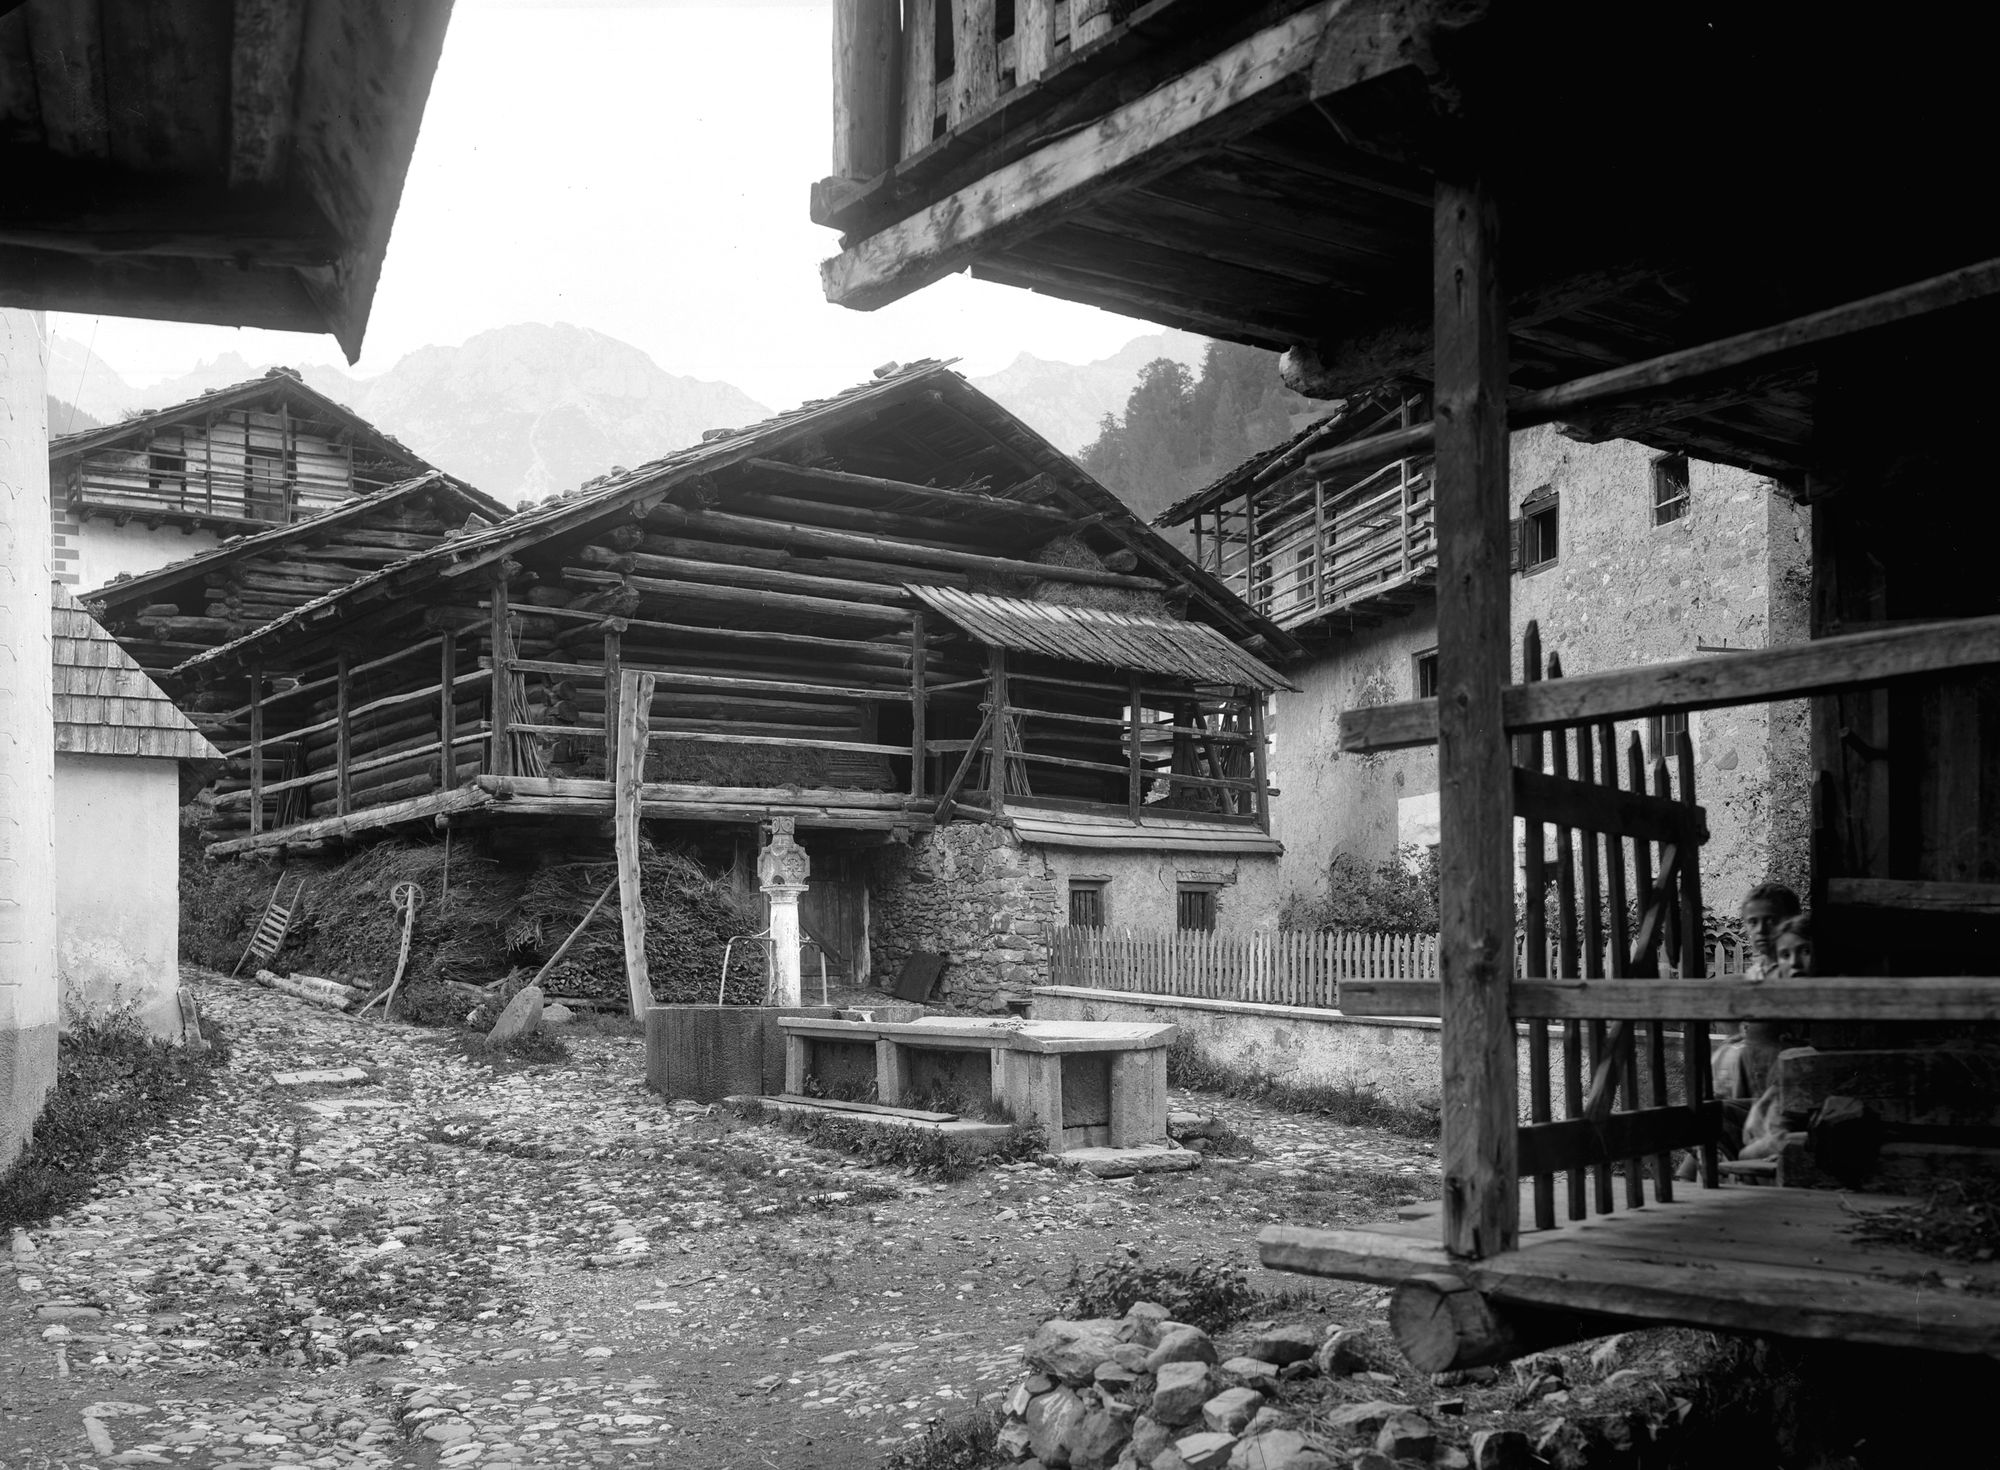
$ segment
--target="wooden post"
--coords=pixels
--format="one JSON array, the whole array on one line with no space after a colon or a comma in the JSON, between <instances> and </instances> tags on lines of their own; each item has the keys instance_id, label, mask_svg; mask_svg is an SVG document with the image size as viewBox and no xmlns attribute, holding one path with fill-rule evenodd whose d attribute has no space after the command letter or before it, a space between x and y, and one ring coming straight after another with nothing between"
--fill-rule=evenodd
<instances>
[{"instance_id":1,"label":"wooden post","mask_svg":"<svg viewBox=\"0 0 2000 1470\"><path fill-rule=\"evenodd\" d=\"M835 0L833 20L833 175L858 180L873 179L897 162L902 119L900 0Z\"/></svg>"},{"instance_id":2,"label":"wooden post","mask_svg":"<svg viewBox=\"0 0 2000 1470\"><path fill-rule=\"evenodd\" d=\"M441 748L439 790L449 792L457 787L455 690L457 666L457 631L447 627L441 635L439 672L440 688L439 733Z\"/></svg>"},{"instance_id":3,"label":"wooden post","mask_svg":"<svg viewBox=\"0 0 2000 1470\"><path fill-rule=\"evenodd\" d=\"M1008 718L1005 712L1008 701L1005 649L993 645L989 650L989 695L992 719L989 727L990 799L989 820L996 824L1002 821L1007 780L1006 765L1012 745L1007 736Z\"/></svg>"},{"instance_id":4,"label":"wooden post","mask_svg":"<svg viewBox=\"0 0 2000 1470\"><path fill-rule=\"evenodd\" d=\"M352 796L351 767L351 699L350 655L345 649L337 655L336 691L336 814L345 815L351 810Z\"/></svg>"},{"instance_id":5,"label":"wooden post","mask_svg":"<svg viewBox=\"0 0 2000 1470\"><path fill-rule=\"evenodd\" d=\"M1128 673L1128 697L1130 708L1130 744L1128 770L1128 803L1131 818L1135 824L1141 820L1143 801L1142 699L1142 685L1140 672L1133 670Z\"/></svg>"},{"instance_id":6,"label":"wooden post","mask_svg":"<svg viewBox=\"0 0 2000 1470\"><path fill-rule=\"evenodd\" d=\"M927 756L927 630L925 612L920 609L912 614L911 686L912 692L912 764L910 794L914 799L924 796Z\"/></svg>"},{"instance_id":7,"label":"wooden post","mask_svg":"<svg viewBox=\"0 0 2000 1470\"><path fill-rule=\"evenodd\" d=\"M624 725L619 734L615 792L615 837L628 992L632 1016L643 1019L652 1001L646 951L646 918L641 886L640 847L641 792L655 682L654 675L624 671L620 678L620 717Z\"/></svg>"},{"instance_id":8,"label":"wooden post","mask_svg":"<svg viewBox=\"0 0 2000 1470\"><path fill-rule=\"evenodd\" d=\"M937 78L936 14L934 5L913 4L903 36L901 77L903 96L902 136L901 156L906 157L928 146L933 140Z\"/></svg>"},{"instance_id":9,"label":"wooden post","mask_svg":"<svg viewBox=\"0 0 2000 1470\"><path fill-rule=\"evenodd\" d=\"M1015 0L1016 87L1025 86L1043 74L1053 62L1055 41L1055 0Z\"/></svg>"},{"instance_id":10,"label":"wooden post","mask_svg":"<svg viewBox=\"0 0 2000 1470\"><path fill-rule=\"evenodd\" d=\"M514 774L509 729L512 721L512 694L511 661L508 655L510 615L508 579L504 564L492 582L490 627L491 709L491 758L489 765L493 775L504 777Z\"/></svg>"},{"instance_id":11,"label":"wooden post","mask_svg":"<svg viewBox=\"0 0 2000 1470\"><path fill-rule=\"evenodd\" d=\"M607 779L612 778L618 768L618 755L622 722L620 697L622 674L622 640L618 630L613 628L605 631L603 646L603 665L605 768Z\"/></svg>"},{"instance_id":12,"label":"wooden post","mask_svg":"<svg viewBox=\"0 0 2000 1470\"><path fill-rule=\"evenodd\" d=\"M1260 828L1268 834L1270 830L1270 806L1268 790L1268 758L1265 704L1266 695L1261 691L1251 690L1249 706L1255 789L1255 810Z\"/></svg>"},{"instance_id":13,"label":"wooden post","mask_svg":"<svg viewBox=\"0 0 2000 1470\"><path fill-rule=\"evenodd\" d=\"M993 102L998 96L998 45L996 32L997 0L954 0L951 9L954 20L954 66L949 116L950 125L955 127Z\"/></svg>"},{"instance_id":14,"label":"wooden post","mask_svg":"<svg viewBox=\"0 0 2000 1470\"><path fill-rule=\"evenodd\" d=\"M1077 50L1109 33L1114 24L1110 0L1072 0L1072 53Z\"/></svg>"},{"instance_id":15,"label":"wooden post","mask_svg":"<svg viewBox=\"0 0 2000 1470\"><path fill-rule=\"evenodd\" d=\"M1498 210L1484 184L1439 178L1434 197L1434 323L1438 577L1440 842L1444 1244L1454 1254L1476 1259L1512 1250L1518 1237L1515 1036L1509 1013L1513 923L1511 770L1500 705L1509 663L1508 463L1506 314L1497 264Z\"/></svg>"},{"instance_id":16,"label":"wooden post","mask_svg":"<svg viewBox=\"0 0 2000 1470\"><path fill-rule=\"evenodd\" d=\"M254 668L251 674L251 692L249 708L249 731L250 831L255 834L263 829L263 698L264 678L260 668Z\"/></svg>"}]
</instances>

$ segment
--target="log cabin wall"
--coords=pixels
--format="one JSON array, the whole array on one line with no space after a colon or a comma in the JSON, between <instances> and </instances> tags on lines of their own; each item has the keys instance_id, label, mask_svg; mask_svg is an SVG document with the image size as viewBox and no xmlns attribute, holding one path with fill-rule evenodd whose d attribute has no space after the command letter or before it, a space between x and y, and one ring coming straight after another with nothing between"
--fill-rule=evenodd
<instances>
[{"instance_id":1,"label":"log cabin wall","mask_svg":"<svg viewBox=\"0 0 2000 1470\"><path fill-rule=\"evenodd\" d=\"M941 813L943 789L963 764L957 798L990 813L994 788L1047 801L1129 807L1134 779L1127 720L1134 669L1024 658L1018 712L997 752L990 718L993 649L926 608L911 587L979 593L1029 606L1064 605L1172 626L1192 615L1224 649L1285 641L1035 435L938 364L907 368L880 385L735 434L437 548L182 666L183 693L242 723L232 754L249 764L219 799L224 818L255 831L385 806L481 776L535 782L529 801L608 803L609 721L621 669L657 677L645 779L678 788L690 816L740 814L741 797L694 798L689 792L804 791L876 828ZM1248 823L1267 821L1246 691L1181 675L1142 689L1141 798ZM250 724L258 722L259 759L250 763Z\"/></svg>"}]
</instances>

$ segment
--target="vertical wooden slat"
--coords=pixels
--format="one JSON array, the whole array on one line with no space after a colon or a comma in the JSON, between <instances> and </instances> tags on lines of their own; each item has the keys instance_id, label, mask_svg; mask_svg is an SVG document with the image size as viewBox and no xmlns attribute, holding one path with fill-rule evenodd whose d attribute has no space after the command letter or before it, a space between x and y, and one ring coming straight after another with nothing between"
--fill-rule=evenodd
<instances>
[{"instance_id":1,"label":"vertical wooden slat","mask_svg":"<svg viewBox=\"0 0 2000 1470\"><path fill-rule=\"evenodd\" d=\"M512 721L512 694L511 661L508 652L511 640L508 574L503 565L492 581L490 605L490 665L492 677L490 705L492 726L490 768L495 775L503 777L513 775L510 729Z\"/></svg>"},{"instance_id":2,"label":"vertical wooden slat","mask_svg":"<svg viewBox=\"0 0 2000 1470\"><path fill-rule=\"evenodd\" d=\"M607 779L614 779L618 766L618 751L622 729L621 707L622 677L622 640L618 627L611 627L603 635L603 671L605 766Z\"/></svg>"},{"instance_id":3,"label":"vertical wooden slat","mask_svg":"<svg viewBox=\"0 0 2000 1470\"><path fill-rule=\"evenodd\" d=\"M998 47L996 35L996 0L951 0L954 23L954 68L949 119L952 128L977 114L995 100L998 94Z\"/></svg>"},{"instance_id":4,"label":"vertical wooden slat","mask_svg":"<svg viewBox=\"0 0 2000 1470\"><path fill-rule=\"evenodd\" d=\"M902 124L902 48L900 0L835 0L832 33L833 69L833 175L854 180L872 179L896 163Z\"/></svg>"},{"instance_id":5,"label":"vertical wooden slat","mask_svg":"<svg viewBox=\"0 0 2000 1470\"><path fill-rule=\"evenodd\" d=\"M439 669L440 699L438 719L440 746L440 790L451 790L457 788L456 720L457 629L448 627L441 633Z\"/></svg>"},{"instance_id":6,"label":"vertical wooden slat","mask_svg":"<svg viewBox=\"0 0 2000 1470\"><path fill-rule=\"evenodd\" d=\"M641 792L655 681L654 676L626 671L621 676L621 716L625 722L618 743L619 758L615 773L615 839L628 995L632 1016L643 1019L651 1003L640 857Z\"/></svg>"},{"instance_id":7,"label":"vertical wooden slat","mask_svg":"<svg viewBox=\"0 0 2000 1470\"><path fill-rule=\"evenodd\" d=\"M1113 25L1112 0L1071 0L1072 30L1072 48L1079 48L1101 38L1111 30Z\"/></svg>"},{"instance_id":8,"label":"vertical wooden slat","mask_svg":"<svg viewBox=\"0 0 2000 1470\"><path fill-rule=\"evenodd\" d=\"M908 7L902 35L902 57L901 85L903 96L902 141L901 156L907 158L930 145L934 135L937 55L936 45L935 6L925 0L918 0Z\"/></svg>"},{"instance_id":9,"label":"vertical wooden slat","mask_svg":"<svg viewBox=\"0 0 2000 1470\"><path fill-rule=\"evenodd\" d=\"M1011 756L1010 719L1006 712L1008 701L1008 685L1005 650L993 645L988 652L989 695L992 715L989 727L990 790L989 795L990 821L997 825L1003 821L1007 780L1007 763Z\"/></svg>"},{"instance_id":10,"label":"vertical wooden slat","mask_svg":"<svg viewBox=\"0 0 2000 1470\"><path fill-rule=\"evenodd\" d=\"M1043 74L1053 62L1055 46L1055 0L1015 0L1016 86L1025 86ZM1200 521L1197 516L1197 535Z\"/></svg>"},{"instance_id":11,"label":"vertical wooden slat","mask_svg":"<svg viewBox=\"0 0 2000 1470\"><path fill-rule=\"evenodd\" d=\"M351 712L352 700L350 668L352 659L345 649L337 654L336 677L335 782L336 794L336 813L344 815L351 811L352 794L351 771Z\"/></svg>"},{"instance_id":12,"label":"vertical wooden slat","mask_svg":"<svg viewBox=\"0 0 2000 1470\"><path fill-rule=\"evenodd\" d=\"M1580 973L1577 940L1577 901L1573 830L1560 826L1556 829L1558 845L1557 878L1558 926L1555 938L1556 968L1561 976L1571 979ZM1564 1117L1581 1117L1583 1097L1581 1024L1573 1020L1562 1023ZM1569 1219L1579 1220L1588 1216L1586 1171L1573 1167L1565 1171ZM1569 731L1563 728L1550 733L1550 766L1553 775L1566 779L1570 774ZM1547 661L1547 677L1560 678L1562 673L1560 657L1552 654Z\"/></svg>"},{"instance_id":13,"label":"vertical wooden slat","mask_svg":"<svg viewBox=\"0 0 2000 1470\"><path fill-rule=\"evenodd\" d=\"M1513 1250L1518 1233L1515 1047L1509 1007L1513 918L1511 777L1499 695L1509 669L1508 477L1506 308L1498 269L1498 209L1484 184L1439 178L1434 194L1434 358L1438 540L1439 744L1442 948L1440 974L1442 1020L1444 1244L1455 1255L1478 1258Z\"/></svg>"},{"instance_id":14,"label":"vertical wooden slat","mask_svg":"<svg viewBox=\"0 0 2000 1470\"><path fill-rule=\"evenodd\" d=\"M1680 876L1683 941L1683 979L1698 979L1706 977L1703 897L1700 876L1699 848L1690 830L1684 837ZM1693 1101L1705 1102L1714 1095L1707 1020L1683 1021L1686 1070ZM1695 761L1691 741L1683 739L1678 748L1680 800L1691 809L1696 803ZM1712 1189L1720 1186L1716 1145L1710 1142L1700 1148L1703 1187Z\"/></svg>"},{"instance_id":15,"label":"vertical wooden slat","mask_svg":"<svg viewBox=\"0 0 2000 1470\"><path fill-rule=\"evenodd\" d=\"M1610 976L1629 979L1630 940L1625 838L1609 833L1606 838L1606 894ZM1627 1024L1619 1028L1617 1063L1625 1109L1639 1108L1635 1025ZM1602 782L1616 789L1619 785L1619 756L1615 726L1607 720L1597 726ZM1624 1160L1626 1206L1636 1209L1644 1204L1644 1161L1637 1156Z\"/></svg>"},{"instance_id":16,"label":"vertical wooden slat","mask_svg":"<svg viewBox=\"0 0 2000 1470\"><path fill-rule=\"evenodd\" d=\"M1548 937L1546 909L1546 828L1542 822L1526 823L1524 845L1524 915L1523 972L1530 978L1545 978ZM1540 1019L1529 1023L1530 1123L1545 1123L1553 1120L1548 1022ZM1533 1220L1538 1231L1555 1228L1553 1172L1533 1176ZM1538 621L1530 620L1523 634L1523 667L1525 682L1538 682L1542 676L1542 649ZM1529 770L1540 772L1544 765L1544 736L1538 733L1517 737L1517 762Z\"/></svg>"},{"instance_id":17,"label":"vertical wooden slat","mask_svg":"<svg viewBox=\"0 0 2000 1470\"><path fill-rule=\"evenodd\" d=\"M1581 888L1582 934L1580 945L1581 974L1585 979L1604 978L1605 940L1600 861L1601 833L1585 828L1577 831L1580 847L1579 884ZM1583 784L1595 784L1595 766L1591 729L1586 725L1575 728L1576 779ZM1590 1075L1594 1078L1606 1062L1609 1052L1607 1023L1600 1019L1587 1022ZM1615 1208L1611 1161L1603 1160L1593 1168L1595 1209L1600 1213L1610 1214Z\"/></svg>"},{"instance_id":18,"label":"vertical wooden slat","mask_svg":"<svg viewBox=\"0 0 2000 1470\"><path fill-rule=\"evenodd\" d=\"M250 681L249 736L250 830L253 834L262 831L264 812L263 788L264 778L264 759L263 740L264 710L263 701L264 677L260 668L253 668Z\"/></svg>"},{"instance_id":19,"label":"vertical wooden slat","mask_svg":"<svg viewBox=\"0 0 2000 1470\"><path fill-rule=\"evenodd\" d=\"M1140 820L1143 801L1142 686L1140 673L1134 670L1128 673L1128 698L1130 710L1130 747L1128 765L1128 787L1127 798L1130 817L1136 823Z\"/></svg>"},{"instance_id":20,"label":"vertical wooden slat","mask_svg":"<svg viewBox=\"0 0 2000 1470\"><path fill-rule=\"evenodd\" d=\"M1656 1019L1647 1024L1648 1040L1649 1100L1653 1107L1666 1107L1670 1102L1667 1081L1667 1058L1663 1023ZM1654 867L1651 843L1641 840L1634 842L1634 884L1643 901L1648 901L1652 892ZM1671 1151L1662 1151L1653 1158L1654 1195L1657 1202L1671 1202L1673 1197L1674 1167ZM1630 789L1642 793L1646 792L1646 764L1640 735L1635 731L1630 734L1627 750L1627 772Z\"/></svg>"},{"instance_id":21,"label":"vertical wooden slat","mask_svg":"<svg viewBox=\"0 0 2000 1470\"><path fill-rule=\"evenodd\" d=\"M924 796L927 756L927 629L925 611L919 609L912 614L911 655L912 728L912 764L910 790L913 799Z\"/></svg>"},{"instance_id":22,"label":"vertical wooden slat","mask_svg":"<svg viewBox=\"0 0 2000 1470\"><path fill-rule=\"evenodd\" d=\"M1255 810L1260 830L1269 833L1271 829L1271 811L1268 788L1269 784L1267 733L1266 695L1252 689L1248 708L1253 756L1253 777L1255 784Z\"/></svg>"}]
</instances>

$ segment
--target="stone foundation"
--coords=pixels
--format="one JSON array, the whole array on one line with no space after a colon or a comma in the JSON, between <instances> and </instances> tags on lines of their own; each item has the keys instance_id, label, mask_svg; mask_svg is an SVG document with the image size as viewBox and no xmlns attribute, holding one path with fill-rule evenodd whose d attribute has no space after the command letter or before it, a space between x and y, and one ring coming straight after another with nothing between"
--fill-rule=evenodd
<instances>
[{"instance_id":1,"label":"stone foundation","mask_svg":"<svg viewBox=\"0 0 2000 1470\"><path fill-rule=\"evenodd\" d=\"M911 952L942 953L947 961L934 999L973 1011L998 1012L1008 996L1025 997L1033 986L1046 983L1049 975L1048 930L1059 921L1056 886L1041 852L1021 846L1007 830L985 824L957 823L917 837L907 846L880 851L869 878L871 967L879 983L891 988Z\"/></svg>"}]
</instances>

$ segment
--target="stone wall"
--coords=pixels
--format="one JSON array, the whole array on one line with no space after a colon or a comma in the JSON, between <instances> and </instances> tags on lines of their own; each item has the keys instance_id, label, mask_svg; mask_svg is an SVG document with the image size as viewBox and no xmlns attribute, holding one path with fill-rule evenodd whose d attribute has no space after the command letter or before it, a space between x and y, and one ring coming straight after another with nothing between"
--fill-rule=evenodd
<instances>
[{"instance_id":1,"label":"stone wall","mask_svg":"<svg viewBox=\"0 0 2000 1470\"><path fill-rule=\"evenodd\" d=\"M942 953L947 959L936 999L977 1012L1001 1010L1004 997L1021 996L1049 980L1048 930L1068 922L1070 882L1102 884L1105 922L1112 929L1168 934L1176 925L1176 892L1183 882L1214 886L1218 933L1235 933L1276 928L1281 876L1277 857L1165 851L1116 851L1021 844L1009 830L980 823L956 823L915 837L908 846L879 849L869 861L869 949L873 983L891 989L912 951Z\"/></svg>"},{"instance_id":2,"label":"stone wall","mask_svg":"<svg viewBox=\"0 0 2000 1470\"><path fill-rule=\"evenodd\" d=\"M1792 504L1767 480L1737 469L1692 460L1688 514L1659 526L1652 515L1652 450L1628 442L1584 446L1544 427L1515 434L1510 448L1514 506L1547 485L1560 496L1560 552L1555 564L1513 579L1511 624L1516 678L1521 636L1529 619L1538 621L1545 651L1559 653L1567 675L1703 656L1703 648L1755 648L1801 641L1808 635L1810 511ZM1416 698L1416 656L1436 646L1435 606L1427 602L1408 617L1337 639L1323 656L1287 669L1303 692L1276 698L1272 763L1274 833L1284 841L1283 884L1289 894L1322 892L1329 860L1342 852L1372 863L1387 860L1402 844L1436 842L1437 759L1433 748L1369 755L1340 753L1336 727L1342 710ZM1743 890L1768 876L1803 885L1809 860L1810 778L1805 703L1700 712L1688 717L1697 766L1697 797L1708 810L1712 837L1703 854L1705 892L1712 908L1727 913ZM1644 723L1622 725L1620 742Z\"/></svg>"}]
</instances>

